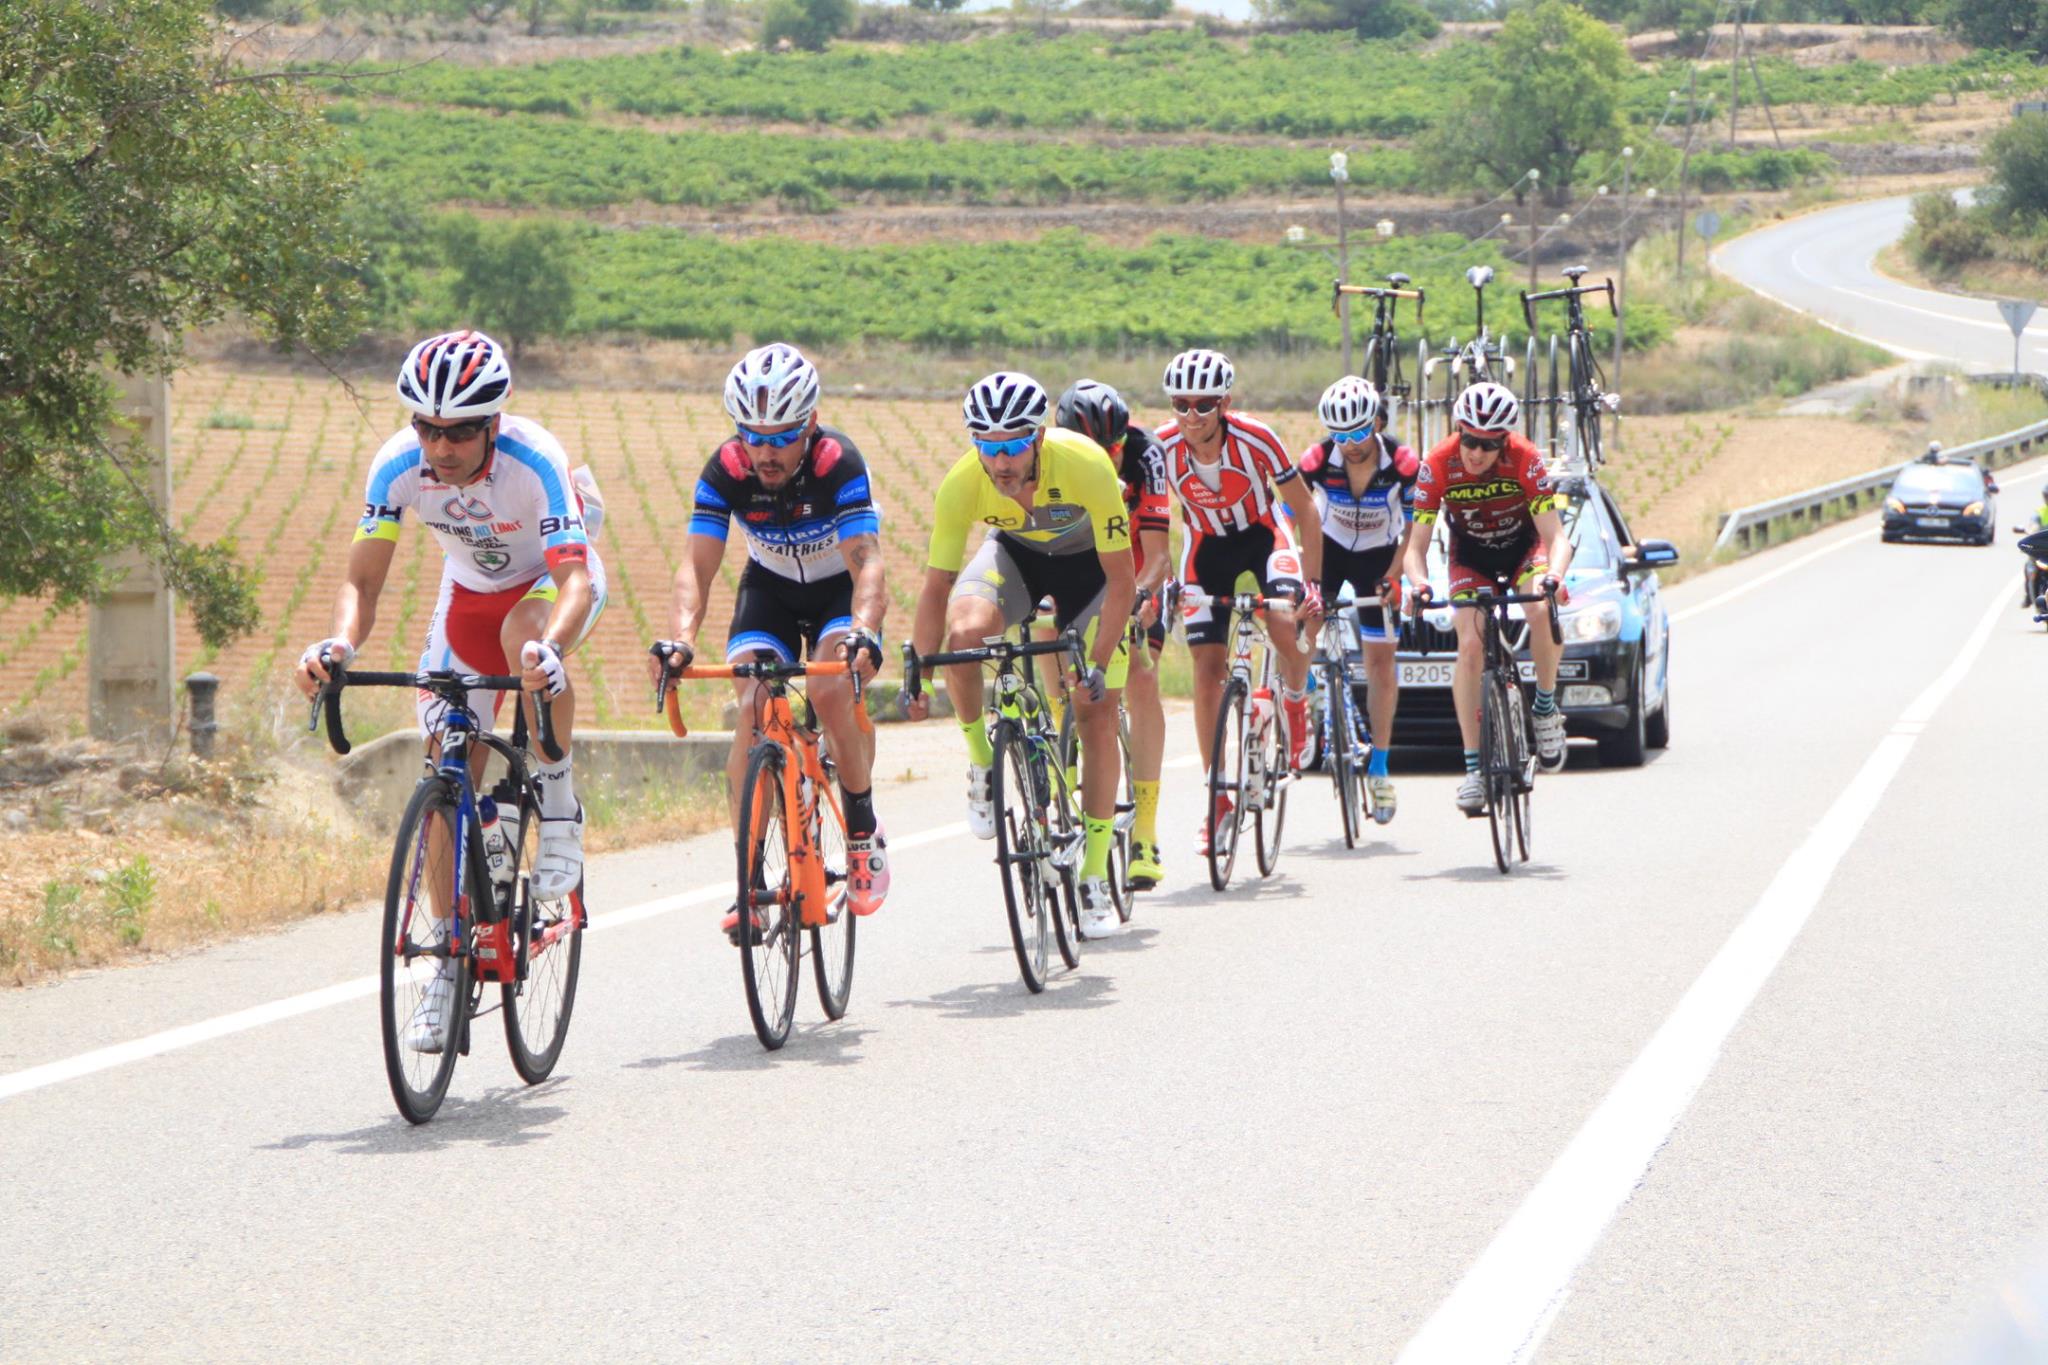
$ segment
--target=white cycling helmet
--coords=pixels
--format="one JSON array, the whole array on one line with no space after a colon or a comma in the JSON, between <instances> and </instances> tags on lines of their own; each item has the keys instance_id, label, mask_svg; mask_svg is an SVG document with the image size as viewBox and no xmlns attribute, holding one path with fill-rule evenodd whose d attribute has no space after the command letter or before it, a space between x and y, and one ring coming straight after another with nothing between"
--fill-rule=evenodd
<instances>
[{"instance_id":1,"label":"white cycling helmet","mask_svg":"<svg viewBox=\"0 0 2048 1365\"><path fill-rule=\"evenodd\" d=\"M967 430L976 437L998 432L1036 431L1044 427L1050 407L1050 397L1046 389L1030 376L1018 372L998 371L976 382L969 390L963 402L963 414Z\"/></svg>"},{"instance_id":2,"label":"white cycling helmet","mask_svg":"<svg viewBox=\"0 0 2048 1365\"><path fill-rule=\"evenodd\" d=\"M1376 425L1381 409L1380 396L1372 384L1361 377L1347 376L1331 384L1320 397L1318 408L1319 417L1326 429L1333 433L1353 431Z\"/></svg>"},{"instance_id":3,"label":"white cycling helmet","mask_svg":"<svg viewBox=\"0 0 2048 1365\"><path fill-rule=\"evenodd\" d=\"M504 407L512 386L511 370L503 348L481 331L463 330L430 337L414 346L403 362L396 386L399 399L417 415L440 418L469 418L493 415Z\"/></svg>"},{"instance_id":4,"label":"white cycling helmet","mask_svg":"<svg viewBox=\"0 0 2048 1365\"><path fill-rule=\"evenodd\" d=\"M1234 369L1228 358L1220 352L1203 349L1191 349L1177 355L1168 363L1163 378L1163 387L1167 397L1227 396L1234 385Z\"/></svg>"},{"instance_id":5,"label":"white cycling helmet","mask_svg":"<svg viewBox=\"0 0 2048 1365\"><path fill-rule=\"evenodd\" d=\"M817 409L821 386L816 368L794 346L778 342L749 351L730 371L723 390L723 408L736 423L757 427L784 425L803 421Z\"/></svg>"},{"instance_id":6,"label":"white cycling helmet","mask_svg":"<svg viewBox=\"0 0 2048 1365\"><path fill-rule=\"evenodd\" d=\"M1481 432L1508 432L1519 422L1521 405L1512 390L1501 384L1488 381L1469 386L1457 396L1452 413L1455 422Z\"/></svg>"}]
</instances>

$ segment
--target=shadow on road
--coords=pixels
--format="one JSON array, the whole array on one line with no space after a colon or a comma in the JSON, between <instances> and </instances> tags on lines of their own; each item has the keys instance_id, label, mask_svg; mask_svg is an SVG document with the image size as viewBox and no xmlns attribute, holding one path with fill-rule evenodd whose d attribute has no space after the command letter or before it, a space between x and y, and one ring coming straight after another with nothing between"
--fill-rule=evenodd
<instances>
[{"instance_id":1,"label":"shadow on road","mask_svg":"<svg viewBox=\"0 0 2048 1365\"><path fill-rule=\"evenodd\" d=\"M765 1071L786 1065L849 1066L861 1062L860 1043L872 1030L849 1025L841 1021L794 1029L785 1047L773 1053L763 1048L753 1031L727 1036L688 1053L649 1057L623 1064L630 1069L658 1069L681 1064L700 1071L729 1072Z\"/></svg>"},{"instance_id":2,"label":"shadow on road","mask_svg":"<svg viewBox=\"0 0 2048 1365\"><path fill-rule=\"evenodd\" d=\"M947 1018L977 1020L1019 1017L1045 1010L1098 1009L1114 1004L1114 983L1107 978L1070 972L1054 976L1043 993L1033 996L1017 978L990 983L962 986L926 998L890 1001L888 1006L937 1011ZM1120 941L1107 940L1102 947Z\"/></svg>"},{"instance_id":3,"label":"shadow on road","mask_svg":"<svg viewBox=\"0 0 2048 1365\"><path fill-rule=\"evenodd\" d=\"M1140 902L1140 912L1147 905L1177 906L1198 904L1260 902L1300 899L1310 894L1304 887L1288 878L1283 867L1270 878L1259 878L1254 870L1249 879L1241 873L1234 877L1227 891L1219 893L1211 889L1204 864L1199 881L1167 893L1147 892Z\"/></svg>"},{"instance_id":4,"label":"shadow on road","mask_svg":"<svg viewBox=\"0 0 2048 1365\"><path fill-rule=\"evenodd\" d=\"M497 1087L472 1100L449 1096L432 1122L416 1126L395 1115L377 1124L339 1133L294 1135L262 1146L259 1150L294 1151L328 1147L342 1154L364 1156L407 1155L459 1146L516 1147L539 1141L548 1136L543 1130L568 1113L562 1106L542 1102L566 1083L559 1076L538 1086Z\"/></svg>"},{"instance_id":5,"label":"shadow on road","mask_svg":"<svg viewBox=\"0 0 2048 1365\"><path fill-rule=\"evenodd\" d=\"M1461 867L1447 868L1435 872L1405 874L1405 880L1417 881L1430 880L1444 880L1466 882L1506 882L1527 878L1548 881L1565 879L1567 873L1553 865L1533 862L1515 864L1512 874L1504 875L1490 862Z\"/></svg>"}]
</instances>

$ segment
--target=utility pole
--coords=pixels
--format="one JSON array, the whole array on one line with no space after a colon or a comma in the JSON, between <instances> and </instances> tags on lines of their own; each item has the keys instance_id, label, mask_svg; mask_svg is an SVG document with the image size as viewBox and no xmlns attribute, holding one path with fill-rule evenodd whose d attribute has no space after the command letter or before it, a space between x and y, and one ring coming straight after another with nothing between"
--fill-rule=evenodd
<instances>
[{"instance_id":1,"label":"utility pole","mask_svg":"<svg viewBox=\"0 0 2048 1365\"><path fill-rule=\"evenodd\" d=\"M1340 283L1348 284L1348 237L1345 202L1345 188L1348 181L1348 155L1341 150L1330 154L1330 173L1336 189L1338 234L1338 263ZM1344 374L1353 374L1353 343L1349 296L1339 293L1339 305L1342 333Z\"/></svg>"},{"instance_id":2,"label":"utility pole","mask_svg":"<svg viewBox=\"0 0 2048 1365\"><path fill-rule=\"evenodd\" d=\"M1679 183L1677 267L1678 282L1683 283L1685 262L1685 236L1684 225L1687 202L1687 178L1695 128L1697 67L1689 70L1687 92L1687 119L1685 140L1682 153Z\"/></svg>"},{"instance_id":3,"label":"utility pole","mask_svg":"<svg viewBox=\"0 0 2048 1365\"><path fill-rule=\"evenodd\" d=\"M115 556L109 565L117 574L115 585L90 608L88 630L88 725L94 737L110 739L141 735L157 740L169 738L174 724L174 656L175 624L172 594L159 568L139 551L127 550ZM133 472L159 515L170 515L169 392L163 377L120 376L117 412L133 429L140 462ZM109 433L112 442L120 442L121 433Z\"/></svg>"},{"instance_id":4,"label":"utility pole","mask_svg":"<svg viewBox=\"0 0 2048 1365\"><path fill-rule=\"evenodd\" d=\"M1743 0L1734 0L1733 10L1734 24L1734 57L1730 63L1731 79L1731 98L1728 141L1732 149L1736 144L1740 94L1740 78L1744 60Z\"/></svg>"},{"instance_id":5,"label":"utility pole","mask_svg":"<svg viewBox=\"0 0 2048 1365\"><path fill-rule=\"evenodd\" d=\"M1619 262L1618 266L1620 302L1627 298L1627 274L1629 249L1628 228L1628 210L1634 152L1632 146L1625 146L1622 150L1623 171L1618 236ZM1619 392L1621 384L1625 309L1618 309L1612 365L1615 389Z\"/></svg>"}]
</instances>

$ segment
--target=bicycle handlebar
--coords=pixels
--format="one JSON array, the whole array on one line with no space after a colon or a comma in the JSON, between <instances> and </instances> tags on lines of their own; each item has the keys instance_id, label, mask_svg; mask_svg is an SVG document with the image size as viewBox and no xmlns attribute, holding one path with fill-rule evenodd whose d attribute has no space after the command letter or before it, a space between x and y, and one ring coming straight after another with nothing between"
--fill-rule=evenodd
<instances>
[{"instance_id":1,"label":"bicycle handlebar","mask_svg":"<svg viewBox=\"0 0 2048 1365\"><path fill-rule=\"evenodd\" d=\"M905 666L904 695L913 701L922 695L922 674L924 670L956 664L996 662L1066 652L1077 670L1083 662L1081 636L1070 628L1053 641L1019 641L998 639L972 649L918 655L912 645L906 642L902 647Z\"/></svg>"},{"instance_id":2,"label":"bicycle handlebar","mask_svg":"<svg viewBox=\"0 0 2048 1365\"><path fill-rule=\"evenodd\" d=\"M649 652L664 663L656 687L657 711L665 714L673 734L680 738L688 736L687 725L683 718L676 684L684 680L749 679L765 681L785 681L798 678L851 676L853 682L856 726L864 733L872 733L872 722L863 703L864 681L850 662L812 660L804 662L765 660L718 664L701 664L694 662L679 670L666 665L670 655L661 654L658 643Z\"/></svg>"},{"instance_id":3,"label":"bicycle handlebar","mask_svg":"<svg viewBox=\"0 0 2048 1365\"><path fill-rule=\"evenodd\" d=\"M314 708L324 716L328 741L335 753L346 756L353 749L342 726L340 692L351 686L410 687L434 693L453 704L466 705L466 694L471 690L524 691L523 681L519 676L470 674L454 670L390 671L353 671L329 664L330 678L315 695ZM551 699L533 692L536 742L548 762L559 762L564 755L552 731Z\"/></svg>"},{"instance_id":4,"label":"bicycle handlebar","mask_svg":"<svg viewBox=\"0 0 2048 1365\"><path fill-rule=\"evenodd\" d=\"M1588 286L1574 286L1554 290L1534 292L1523 290L1521 296L1525 320L1532 335L1537 333L1533 315L1533 304L1558 299L1580 297L1591 294L1605 294L1609 303L1611 314L1618 317L1618 302L1614 284L1611 278L1598 285Z\"/></svg>"},{"instance_id":5,"label":"bicycle handlebar","mask_svg":"<svg viewBox=\"0 0 2048 1365\"><path fill-rule=\"evenodd\" d=\"M1553 643L1563 645L1561 626L1556 608L1556 591L1551 589L1543 592L1528 594L1510 592L1502 593L1482 589L1474 598L1464 599L1453 598L1447 605L1453 608L1481 609L1490 610L1499 605L1546 603L1551 607L1547 614ZM1429 602L1426 596L1421 599L1424 604Z\"/></svg>"},{"instance_id":6,"label":"bicycle handlebar","mask_svg":"<svg viewBox=\"0 0 2048 1365\"><path fill-rule=\"evenodd\" d=\"M1349 295L1391 300L1413 299L1417 304L1416 320L1418 324L1422 321L1426 292L1422 289L1407 289L1396 287L1353 285L1339 281L1333 283L1332 310L1336 313L1342 296Z\"/></svg>"}]
</instances>

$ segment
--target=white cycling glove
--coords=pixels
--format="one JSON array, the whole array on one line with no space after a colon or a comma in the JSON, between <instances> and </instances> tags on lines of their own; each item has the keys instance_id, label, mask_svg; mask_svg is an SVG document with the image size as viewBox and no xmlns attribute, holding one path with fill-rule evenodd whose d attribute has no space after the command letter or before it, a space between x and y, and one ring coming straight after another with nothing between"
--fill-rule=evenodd
<instances>
[{"instance_id":1,"label":"white cycling glove","mask_svg":"<svg viewBox=\"0 0 2048 1365\"><path fill-rule=\"evenodd\" d=\"M309 670L312 665L318 662L323 652L327 655L329 667L346 667L355 655L355 648L343 637L331 637L308 647L301 656L300 666Z\"/></svg>"},{"instance_id":2,"label":"white cycling glove","mask_svg":"<svg viewBox=\"0 0 2048 1365\"><path fill-rule=\"evenodd\" d=\"M522 668L529 670L539 669L546 677L545 695L550 699L560 696L567 686L566 666L557 648L550 641L526 641L521 650Z\"/></svg>"}]
</instances>

